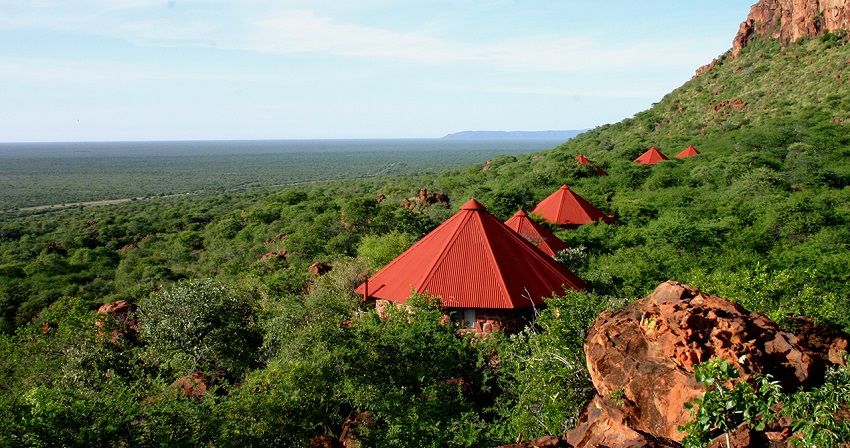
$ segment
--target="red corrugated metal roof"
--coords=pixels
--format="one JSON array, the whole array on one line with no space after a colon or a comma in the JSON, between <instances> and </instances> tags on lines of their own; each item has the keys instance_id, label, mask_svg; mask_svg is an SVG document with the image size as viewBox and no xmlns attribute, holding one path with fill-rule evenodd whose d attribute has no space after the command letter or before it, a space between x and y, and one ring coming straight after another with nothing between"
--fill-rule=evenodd
<instances>
[{"instance_id":1,"label":"red corrugated metal roof","mask_svg":"<svg viewBox=\"0 0 850 448\"><path fill-rule=\"evenodd\" d=\"M553 224L565 226L570 226L586 224L602 220L609 222L613 222L613 217L606 215L586 200L574 192L566 185L562 185L558 190L542 201L536 206L533 212L543 218L548 222Z\"/></svg>"},{"instance_id":2,"label":"red corrugated metal roof","mask_svg":"<svg viewBox=\"0 0 850 448\"><path fill-rule=\"evenodd\" d=\"M582 154L578 154L576 157L576 160L579 164L589 166L593 168L597 175L601 176L605 176L609 175L602 169L593 165L591 161Z\"/></svg>"},{"instance_id":3,"label":"red corrugated metal roof","mask_svg":"<svg viewBox=\"0 0 850 448\"><path fill-rule=\"evenodd\" d=\"M700 153L696 148L692 146L689 146L675 156L676 158L680 158L681 159L698 155L700 155Z\"/></svg>"},{"instance_id":4,"label":"red corrugated metal roof","mask_svg":"<svg viewBox=\"0 0 850 448\"><path fill-rule=\"evenodd\" d=\"M368 279L369 297L405 303L412 291L421 293L426 292L442 298L442 306L452 308L523 308L542 303L542 298L583 288L583 281L491 215L482 205L473 199L463 204L458 212ZM355 289L358 294L365 294L366 283Z\"/></svg>"},{"instance_id":5,"label":"red corrugated metal roof","mask_svg":"<svg viewBox=\"0 0 850 448\"><path fill-rule=\"evenodd\" d=\"M553 256L558 252L569 247L568 245L559 239L547 229L531 219L528 216L523 210L520 210L504 224L522 236L540 249L549 256Z\"/></svg>"},{"instance_id":6,"label":"red corrugated metal roof","mask_svg":"<svg viewBox=\"0 0 850 448\"><path fill-rule=\"evenodd\" d=\"M669 159L655 147L651 147L645 152L640 156L633 161L640 164L649 165L653 165L665 160Z\"/></svg>"}]
</instances>

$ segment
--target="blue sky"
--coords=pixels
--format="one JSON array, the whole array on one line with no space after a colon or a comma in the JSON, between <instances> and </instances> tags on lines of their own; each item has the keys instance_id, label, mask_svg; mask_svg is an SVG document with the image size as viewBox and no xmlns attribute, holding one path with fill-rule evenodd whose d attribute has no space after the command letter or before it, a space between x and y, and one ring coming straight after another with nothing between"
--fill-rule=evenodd
<instances>
[{"instance_id":1,"label":"blue sky","mask_svg":"<svg viewBox=\"0 0 850 448\"><path fill-rule=\"evenodd\" d=\"M460 130L531 130L587 128L632 116L691 78L695 69L728 49L753 0L674 1L422 0L199 1L181 0L0 0L0 141L38 141L434 137Z\"/></svg>"}]
</instances>

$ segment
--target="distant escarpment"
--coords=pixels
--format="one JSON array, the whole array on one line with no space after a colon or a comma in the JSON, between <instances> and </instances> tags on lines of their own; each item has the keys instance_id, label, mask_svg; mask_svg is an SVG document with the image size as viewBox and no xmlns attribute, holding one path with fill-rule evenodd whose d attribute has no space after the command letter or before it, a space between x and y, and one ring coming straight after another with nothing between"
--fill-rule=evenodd
<instances>
[{"instance_id":1,"label":"distant escarpment","mask_svg":"<svg viewBox=\"0 0 850 448\"><path fill-rule=\"evenodd\" d=\"M737 57L743 49L754 39L765 37L778 39L784 43L790 43L804 37L814 36L829 32L845 31L850 30L850 0L761 0L754 5L745 21L741 23L739 30L733 41L732 56Z\"/></svg>"}]
</instances>

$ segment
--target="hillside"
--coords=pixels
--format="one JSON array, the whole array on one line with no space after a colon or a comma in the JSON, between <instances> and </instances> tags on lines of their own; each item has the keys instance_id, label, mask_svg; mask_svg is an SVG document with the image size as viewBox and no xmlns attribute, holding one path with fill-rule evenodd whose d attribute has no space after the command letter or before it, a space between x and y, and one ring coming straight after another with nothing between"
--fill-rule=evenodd
<instances>
[{"instance_id":1,"label":"hillside","mask_svg":"<svg viewBox=\"0 0 850 448\"><path fill-rule=\"evenodd\" d=\"M753 41L737 58L722 56L714 66L661 99L655 106L619 123L594 129L551 151L526 157L495 159L487 171L445 177L434 182L436 187L450 190L456 196L475 196L506 218L518 205L528 209L563 181L571 184L575 190L616 216L621 225L588 227L560 234L568 243L588 246L590 267L583 273L605 291L631 297L647 293L653 285L668 278L687 279L711 272L718 280L738 270L791 268L810 271L816 276L808 280L848 300L840 285L848 279L846 251L850 173L850 62L850 48L845 37L830 34L783 46L778 40ZM671 157L688 145L695 145L703 155L682 161L675 159L650 168L630 162L653 144ZM601 178L575 164L573 158L581 152L611 175Z\"/></svg>"},{"instance_id":2,"label":"hillside","mask_svg":"<svg viewBox=\"0 0 850 448\"><path fill-rule=\"evenodd\" d=\"M147 201L15 218L0 223L0 426L0 446L305 446L321 435L326 447L357 438L364 446L493 446L543 435L562 434L575 426L583 406L596 394L585 364L584 339L597 316L650 293L660 283L673 278L766 315L786 329L801 315L845 331L850 329L850 144L850 49L846 33L816 26L807 34L785 39L783 17L807 18L784 7L802 2L761 1L753 11L779 11L779 35L754 17L744 42L647 110L621 122L594 129L544 153L496 157L486 163L440 174L429 173ZM456 337L457 326L440 324L438 307L426 297L412 298L413 313L396 310L383 317L353 294L354 286L452 214L468 198L474 197L503 220L520 208L529 209L563 183L617 219L617 225L601 223L555 232L574 248L559 259L590 284L591 291L550 298L531 329L515 337L473 340ZM832 414L807 420L805 403L847 405L846 396L828 392L848 389L850 378L846 368L827 378L824 388L805 389L810 401L797 403L803 415L799 431L850 440L848 426L820 427ZM652 144L671 157L689 144L698 147L700 156L643 167L631 161ZM581 152L610 175L602 177L574 160ZM327 262L333 269L323 276L309 272L312 262ZM450 206L426 201L435 192L448 195ZM655 327L640 316L630 325ZM618 399L616 388L601 398Z\"/></svg>"}]
</instances>

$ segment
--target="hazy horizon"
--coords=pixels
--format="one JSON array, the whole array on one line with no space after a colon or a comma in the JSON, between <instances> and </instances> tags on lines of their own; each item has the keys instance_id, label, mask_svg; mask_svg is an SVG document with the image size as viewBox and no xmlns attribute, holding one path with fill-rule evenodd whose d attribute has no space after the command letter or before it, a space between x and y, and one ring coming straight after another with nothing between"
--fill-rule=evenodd
<instances>
[{"instance_id":1,"label":"hazy horizon","mask_svg":"<svg viewBox=\"0 0 850 448\"><path fill-rule=\"evenodd\" d=\"M621 120L649 107L666 93L690 79L695 69L727 50L740 21L744 19L751 2L738 0L694 4L667 0L643 4L613 2L593 5L571 1L543 1L527 4L501 0L458 2L364 0L355 4L299 0L242 3L145 0L42 1L38 2L0 0L0 86L1 142L276 140L390 138L434 138L465 130L512 130L585 129Z\"/></svg>"}]
</instances>

